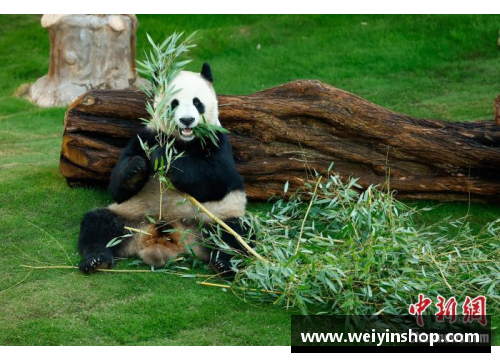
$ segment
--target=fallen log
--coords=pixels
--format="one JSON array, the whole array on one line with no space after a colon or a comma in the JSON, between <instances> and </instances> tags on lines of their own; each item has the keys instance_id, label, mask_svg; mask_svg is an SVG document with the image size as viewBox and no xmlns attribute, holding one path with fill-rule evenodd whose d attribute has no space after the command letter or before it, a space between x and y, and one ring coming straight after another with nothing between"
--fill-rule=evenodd
<instances>
[{"instance_id":1,"label":"fallen log","mask_svg":"<svg viewBox=\"0 0 500 362\"><path fill-rule=\"evenodd\" d=\"M219 96L220 118L222 124L231 131L230 138L239 172L243 175L250 200L265 200L271 196L282 194L285 182L289 181L291 189L302 184L306 177L306 170L325 171L333 161L334 170L344 177L353 176L359 178L359 184L364 187L373 184L385 184L389 175L390 186L401 198L438 200L443 201L468 200L500 202L500 127L493 121L455 123L415 118L390 111L352 94L316 81L295 81L281 86L246 96ZM130 90L114 91L95 90L83 95L71 105L66 115L60 169L70 186L93 185L106 185L122 148L143 126L139 118L147 116L144 106L146 99L142 92Z\"/></svg>"}]
</instances>

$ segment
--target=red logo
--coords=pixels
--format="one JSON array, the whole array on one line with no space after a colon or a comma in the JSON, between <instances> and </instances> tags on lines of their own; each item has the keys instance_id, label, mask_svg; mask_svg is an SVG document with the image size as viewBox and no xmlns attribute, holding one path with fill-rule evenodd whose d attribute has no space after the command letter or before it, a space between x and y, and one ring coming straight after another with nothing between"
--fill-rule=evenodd
<instances>
[{"instance_id":1,"label":"red logo","mask_svg":"<svg viewBox=\"0 0 500 362\"><path fill-rule=\"evenodd\" d=\"M477 320L480 324L484 326L487 324L486 317L486 297L482 296L479 296L473 299L467 296L464 302L463 307L464 322L469 323Z\"/></svg>"},{"instance_id":2,"label":"red logo","mask_svg":"<svg viewBox=\"0 0 500 362\"><path fill-rule=\"evenodd\" d=\"M427 298L422 294L419 294L418 301L419 302L415 304L411 304L409 308L409 313L413 315L417 315L417 324L422 327L424 326L422 314L432 303L431 299Z\"/></svg>"},{"instance_id":3,"label":"red logo","mask_svg":"<svg viewBox=\"0 0 500 362\"><path fill-rule=\"evenodd\" d=\"M447 300L439 294L438 298L438 302L436 305L438 309L436 320L440 322L443 322L445 318L449 319L450 323L454 323L457 318L457 306L458 304L455 298L456 297L452 297Z\"/></svg>"},{"instance_id":4,"label":"red logo","mask_svg":"<svg viewBox=\"0 0 500 362\"><path fill-rule=\"evenodd\" d=\"M486 296L479 296L472 299L467 295L463 305L462 303L463 321L466 323L477 321L483 326L487 326L486 309ZM436 304L437 309L436 316L436 321L443 322L446 318L453 324L457 319L457 308L458 304L455 297L451 297L447 300L440 295L437 296L438 301ZM418 297L418 302L409 306L409 313L416 316L417 324L423 328L423 313L432 303L431 299L427 298L422 294L420 293Z\"/></svg>"}]
</instances>

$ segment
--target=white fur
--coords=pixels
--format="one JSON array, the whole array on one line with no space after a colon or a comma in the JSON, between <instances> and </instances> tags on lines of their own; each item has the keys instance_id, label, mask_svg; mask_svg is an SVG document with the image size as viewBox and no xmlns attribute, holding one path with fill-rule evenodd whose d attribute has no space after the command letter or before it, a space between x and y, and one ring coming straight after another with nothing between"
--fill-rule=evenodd
<instances>
[{"instance_id":1,"label":"white fur","mask_svg":"<svg viewBox=\"0 0 500 362\"><path fill-rule=\"evenodd\" d=\"M128 200L120 204L115 203L109 206L110 210L130 220L141 221L148 215L157 219L159 215L160 196L158 180L151 177L141 191ZM173 190L167 190L162 197L162 219L166 221L191 221L202 220L207 223L214 222L206 214L198 210L178 192ZM239 217L244 216L247 200L245 191L237 190L229 193L221 201L212 201L203 203L204 208L205 207L221 220L224 220L235 217Z\"/></svg>"}]
</instances>

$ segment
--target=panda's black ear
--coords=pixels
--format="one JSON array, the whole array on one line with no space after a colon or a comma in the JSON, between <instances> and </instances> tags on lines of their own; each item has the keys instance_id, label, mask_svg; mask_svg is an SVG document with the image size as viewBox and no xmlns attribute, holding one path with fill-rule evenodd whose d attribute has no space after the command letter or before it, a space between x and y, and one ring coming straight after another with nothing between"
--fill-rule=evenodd
<instances>
[{"instance_id":1,"label":"panda's black ear","mask_svg":"<svg viewBox=\"0 0 500 362\"><path fill-rule=\"evenodd\" d=\"M202 67L201 72L201 76L205 79L211 83L213 83L213 77L210 65L209 64L205 62Z\"/></svg>"}]
</instances>

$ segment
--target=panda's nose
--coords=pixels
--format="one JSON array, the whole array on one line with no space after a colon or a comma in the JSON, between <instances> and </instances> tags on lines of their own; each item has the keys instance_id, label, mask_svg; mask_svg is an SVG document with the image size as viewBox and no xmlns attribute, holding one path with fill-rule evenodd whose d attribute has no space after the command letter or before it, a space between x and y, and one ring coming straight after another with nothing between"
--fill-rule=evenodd
<instances>
[{"instance_id":1,"label":"panda's nose","mask_svg":"<svg viewBox=\"0 0 500 362\"><path fill-rule=\"evenodd\" d=\"M192 117L188 117L190 118L181 118L179 119L181 123L185 125L187 127L191 125L194 121L195 119Z\"/></svg>"}]
</instances>

